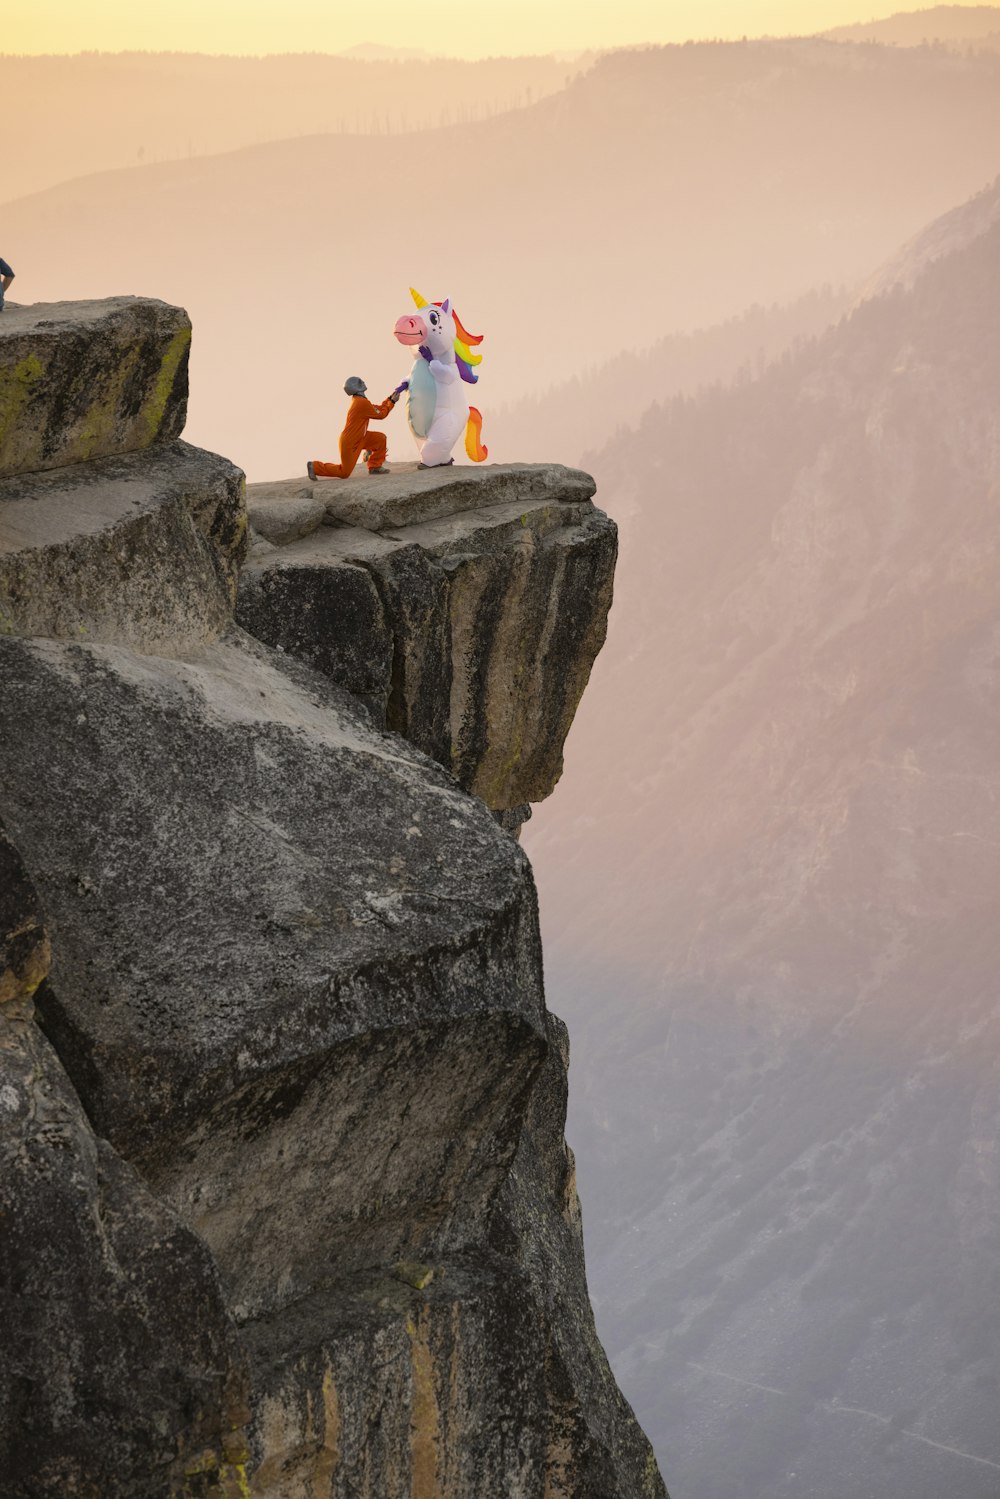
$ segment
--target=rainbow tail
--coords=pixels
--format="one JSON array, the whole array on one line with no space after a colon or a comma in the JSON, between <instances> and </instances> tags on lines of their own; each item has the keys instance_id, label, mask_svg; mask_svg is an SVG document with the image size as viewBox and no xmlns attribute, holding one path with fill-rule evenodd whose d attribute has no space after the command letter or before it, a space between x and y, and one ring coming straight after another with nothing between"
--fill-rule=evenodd
<instances>
[{"instance_id":1,"label":"rainbow tail","mask_svg":"<svg viewBox=\"0 0 1000 1499\"><path fill-rule=\"evenodd\" d=\"M465 438L465 446L468 457L474 462L479 463L484 461L488 455L488 450L481 442L482 415L478 409L470 406Z\"/></svg>"}]
</instances>

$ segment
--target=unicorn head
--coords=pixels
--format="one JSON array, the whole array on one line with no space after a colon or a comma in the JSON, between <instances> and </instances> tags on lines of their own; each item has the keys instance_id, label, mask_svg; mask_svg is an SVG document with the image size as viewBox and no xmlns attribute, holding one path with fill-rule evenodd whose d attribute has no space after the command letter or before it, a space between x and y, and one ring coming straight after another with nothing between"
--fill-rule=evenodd
<instances>
[{"instance_id":1,"label":"unicorn head","mask_svg":"<svg viewBox=\"0 0 1000 1499\"><path fill-rule=\"evenodd\" d=\"M473 367L481 362L481 356L472 353L472 346L482 342L482 337L468 334L451 308L450 299L446 298L443 302L431 304L416 291L410 288L418 314L404 316L398 319L393 333L400 344L412 346L426 358L433 358L442 363L456 363L462 379L469 383L476 383L478 379Z\"/></svg>"}]
</instances>

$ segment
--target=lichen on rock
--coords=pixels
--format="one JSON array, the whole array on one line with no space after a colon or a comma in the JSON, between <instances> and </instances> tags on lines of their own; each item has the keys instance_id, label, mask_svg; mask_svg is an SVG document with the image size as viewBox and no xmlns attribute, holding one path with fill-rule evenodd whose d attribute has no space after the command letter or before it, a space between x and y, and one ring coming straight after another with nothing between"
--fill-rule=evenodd
<instances>
[{"instance_id":1,"label":"lichen on rock","mask_svg":"<svg viewBox=\"0 0 1000 1499\"><path fill-rule=\"evenodd\" d=\"M57 467L136 450L179 435L185 421L191 324L183 310L149 299L122 297L99 302L68 302L7 307L0 323L0 476Z\"/></svg>"}]
</instances>

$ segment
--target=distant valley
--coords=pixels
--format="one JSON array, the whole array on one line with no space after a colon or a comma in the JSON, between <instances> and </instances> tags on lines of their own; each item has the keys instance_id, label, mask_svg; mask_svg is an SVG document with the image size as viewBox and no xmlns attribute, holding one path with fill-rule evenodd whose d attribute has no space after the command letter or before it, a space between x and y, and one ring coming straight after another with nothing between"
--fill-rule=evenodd
<instances>
[{"instance_id":1,"label":"distant valley","mask_svg":"<svg viewBox=\"0 0 1000 1499\"><path fill-rule=\"evenodd\" d=\"M999 960L995 893L1000 881L1000 532L997 528L1000 360L1000 187L912 243L881 291L816 340L734 387L658 404L596 457L599 492L622 525L623 543L611 637L576 725L562 787L525 835L540 883L550 996L575 1038L570 1141L577 1142L593 1289L610 1354L683 1499L832 1499L844 1493L881 1499L995 1499L1000 1469L996 1414L1000 1382Z\"/></svg>"}]
</instances>

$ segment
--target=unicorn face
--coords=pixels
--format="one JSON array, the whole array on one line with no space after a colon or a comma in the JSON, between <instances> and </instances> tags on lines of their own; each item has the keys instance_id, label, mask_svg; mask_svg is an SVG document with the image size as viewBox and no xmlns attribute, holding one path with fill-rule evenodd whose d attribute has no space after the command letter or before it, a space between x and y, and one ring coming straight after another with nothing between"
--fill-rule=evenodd
<instances>
[{"instance_id":1,"label":"unicorn face","mask_svg":"<svg viewBox=\"0 0 1000 1499\"><path fill-rule=\"evenodd\" d=\"M450 311L450 303L447 298L441 305L425 305L414 315L406 315L398 319L393 334L402 345L427 347L434 359L447 360L453 358L456 333L455 321Z\"/></svg>"},{"instance_id":2,"label":"unicorn face","mask_svg":"<svg viewBox=\"0 0 1000 1499\"><path fill-rule=\"evenodd\" d=\"M424 350L432 358L448 364L454 362L463 381L474 385L478 379L475 367L481 363L481 356L473 351L483 341L482 336L468 334L447 298L441 304L431 304L411 287L411 293L417 310L415 314L405 315L397 320L393 334L401 344Z\"/></svg>"}]
</instances>

